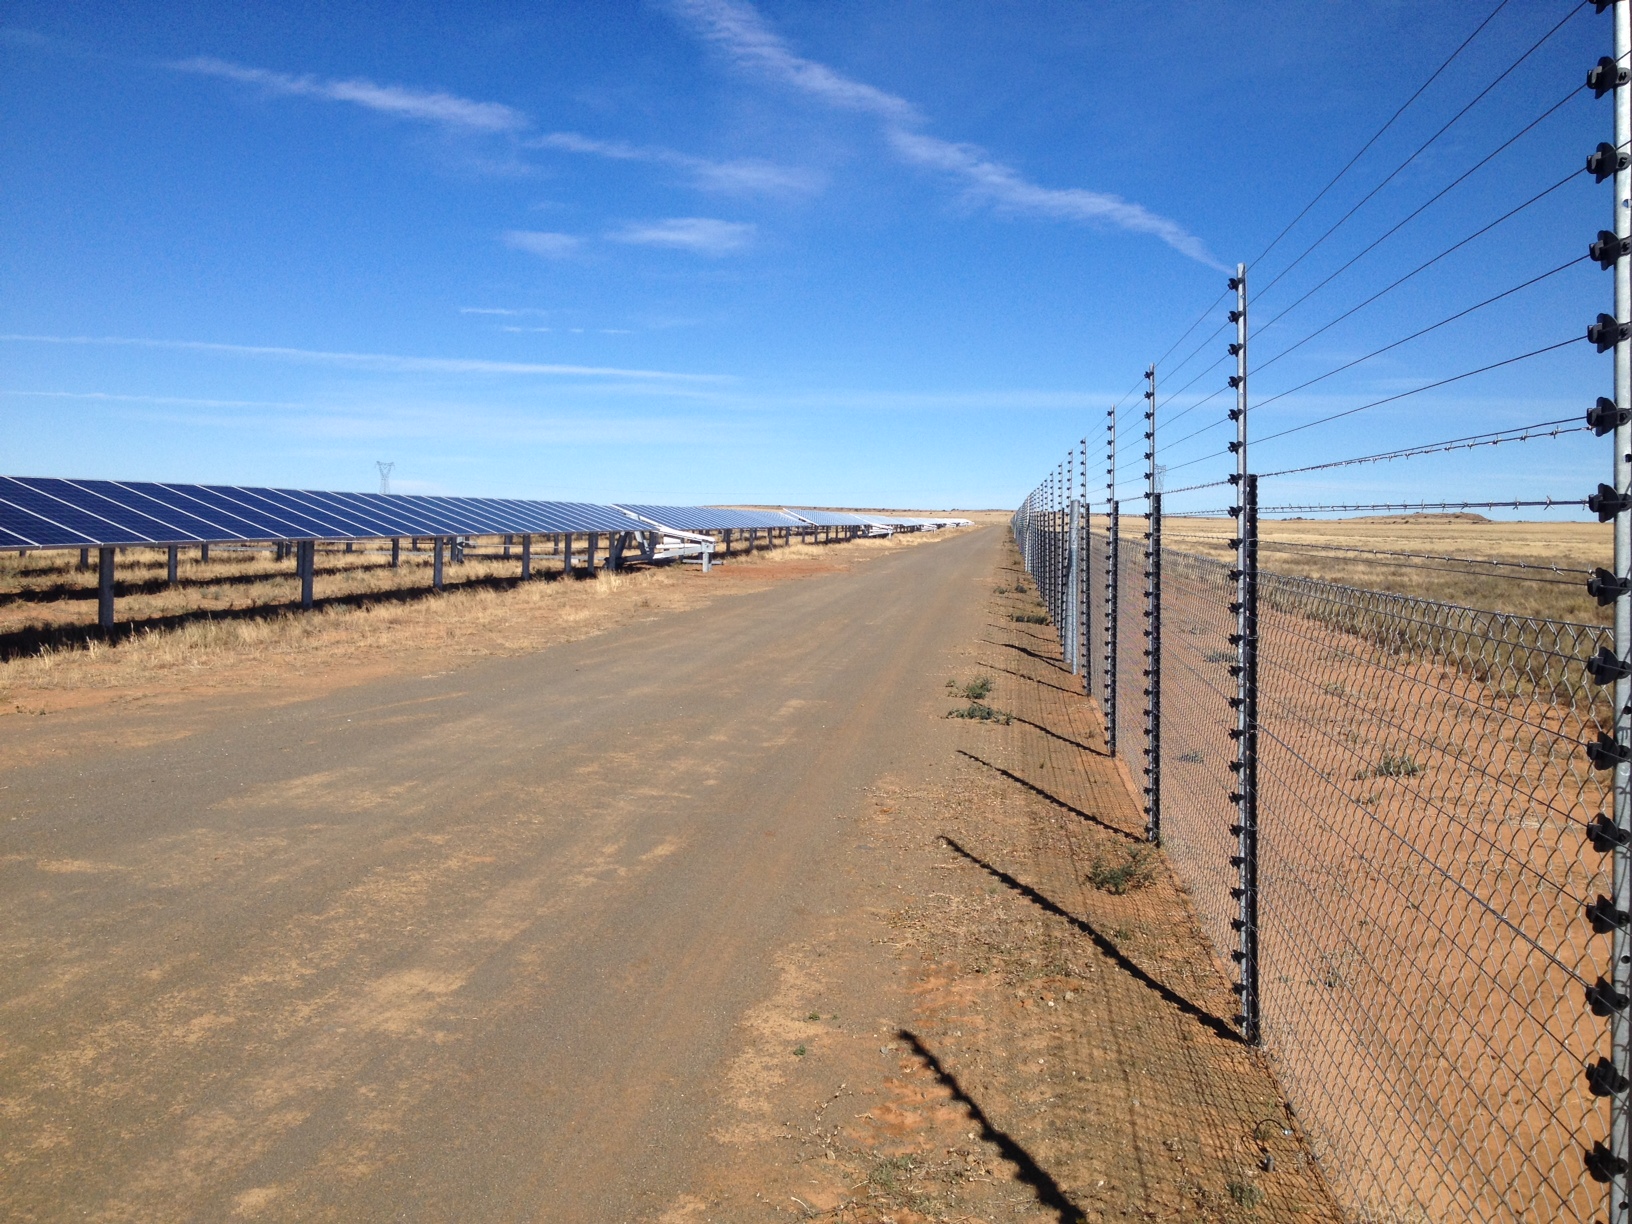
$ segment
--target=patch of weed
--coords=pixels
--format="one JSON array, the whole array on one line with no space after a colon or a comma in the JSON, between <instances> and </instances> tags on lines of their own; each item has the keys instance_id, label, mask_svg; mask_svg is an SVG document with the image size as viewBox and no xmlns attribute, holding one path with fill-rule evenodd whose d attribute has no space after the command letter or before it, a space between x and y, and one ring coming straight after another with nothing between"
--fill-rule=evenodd
<instances>
[{"instance_id":1,"label":"patch of weed","mask_svg":"<svg viewBox=\"0 0 1632 1224\"><path fill-rule=\"evenodd\" d=\"M1179 763L1203 763L1203 755L1200 750L1192 749L1179 754L1176 759Z\"/></svg>"},{"instance_id":2,"label":"patch of weed","mask_svg":"<svg viewBox=\"0 0 1632 1224\"><path fill-rule=\"evenodd\" d=\"M966 698L972 702L979 702L989 695L993 686L990 677L981 676L962 686L958 691Z\"/></svg>"},{"instance_id":3,"label":"patch of weed","mask_svg":"<svg viewBox=\"0 0 1632 1224\"><path fill-rule=\"evenodd\" d=\"M1123 895L1151 884L1155 878L1155 852L1150 846L1134 846L1124 850L1120 857L1096 855L1087 872L1086 881L1096 889L1115 895Z\"/></svg>"},{"instance_id":4,"label":"patch of weed","mask_svg":"<svg viewBox=\"0 0 1632 1224\"><path fill-rule=\"evenodd\" d=\"M1226 1183L1226 1189L1232 1200L1239 1206L1250 1209L1255 1208L1263 1202L1264 1194L1262 1190L1248 1181L1237 1179L1232 1179Z\"/></svg>"},{"instance_id":5,"label":"patch of weed","mask_svg":"<svg viewBox=\"0 0 1632 1224\"><path fill-rule=\"evenodd\" d=\"M1043 613L1016 613L1011 616L1011 620L1017 623L1041 625L1049 624L1049 617Z\"/></svg>"},{"instance_id":6,"label":"patch of weed","mask_svg":"<svg viewBox=\"0 0 1632 1224\"><path fill-rule=\"evenodd\" d=\"M998 723L1004 725L1012 723L1013 715L979 702L971 702L968 706L948 712L947 717Z\"/></svg>"},{"instance_id":7,"label":"patch of weed","mask_svg":"<svg viewBox=\"0 0 1632 1224\"><path fill-rule=\"evenodd\" d=\"M803 1043L795 1047L793 1052L796 1057L804 1057L807 1052L807 1048Z\"/></svg>"},{"instance_id":8,"label":"patch of weed","mask_svg":"<svg viewBox=\"0 0 1632 1224\"><path fill-rule=\"evenodd\" d=\"M1353 776L1354 780L1361 780L1372 777L1414 777L1423 773L1423 767L1417 763L1408 755L1385 753L1377 765L1357 771Z\"/></svg>"}]
</instances>

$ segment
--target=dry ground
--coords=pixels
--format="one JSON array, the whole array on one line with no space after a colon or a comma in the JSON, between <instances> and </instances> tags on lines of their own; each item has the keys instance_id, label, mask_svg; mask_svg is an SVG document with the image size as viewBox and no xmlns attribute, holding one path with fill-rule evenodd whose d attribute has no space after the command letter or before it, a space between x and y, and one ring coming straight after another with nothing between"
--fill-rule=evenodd
<instances>
[{"instance_id":1,"label":"dry ground","mask_svg":"<svg viewBox=\"0 0 1632 1224\"><path fill-rule=\"evenodd\" d=\"M255 688L303 692L315 684L355 683L369 676L409 673L531 651L775 581L845 570L859 561L948 538L942 533L737 552L706 577L695 566L666 566L564 580L559 558L542 549L534 554L535 581L519 583L519 545L511 558L474 556L462 566L447 565L445 591L431 591L431 555L403 550L401 569L392 570L383 554L330 550L319 554L313 612L301 612L292 561L275 562L270 551L214 551L207 564L193 550L181 560L176 587L166 584L164 551L132 549L119 557L118 637L109 644L95 631L97 574L78 569L76 552L0 555L0 717L135 700L170 700L182 694Z\"/></svg>"},{"instance_id":2,"label":"dry ground","mask_svg":"<svg viewBox=\"0 0 1632 1224\"><path fill-rule=\"evenodd\" d=\"M786 552L713 587L754 593L699 611L648 609L573 627L528 628L534 606L484 629L434 624L406 651L342 626L326 641L285 643L280 682L205 656L199 688L170 704L103 708L36 720L0 764L19 821L0 826L8 908L0 1029L0 1202L12 1218L314 1218L952 1221L1131 1219L1184 1221L1339 1220L1264 1061L1230 1035L1230 993L1165 865L1133 855L1134 811L1095 714L1041 629L1016 620L1038 607L1000 530L878 549L846 570ZM984 676L996 720L949 719L953 689ZM456 673L411 671L404 658L466 661ZM157 693L186 671L129 672Z\"/></svg>"}]
</instances>

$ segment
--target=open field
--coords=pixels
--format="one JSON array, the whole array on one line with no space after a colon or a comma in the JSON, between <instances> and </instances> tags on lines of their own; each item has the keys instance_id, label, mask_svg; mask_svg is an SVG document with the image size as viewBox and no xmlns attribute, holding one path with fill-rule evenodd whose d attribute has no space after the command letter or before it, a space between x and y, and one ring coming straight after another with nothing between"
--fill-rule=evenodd
<instances>
[{"instance_id":1,"label":"open field","mask_svg":"<svg viewBox=\"0 0 1632 1224\"><path fill-rule=\"evenodd\" d=\"M1265 570L1499 611L1595 624L1608 623L1608 613L1584 592L1585 578L1594 567L1610 564L1611 526L1576 522L1497 522L1466 514L1421 515L1319 520L1262 520L1260 564ZM1165 518L1163 546L1226 561L1234 555L1228 543L1235 532L1232 519ZM1441 560L1449 557L1520 563L1530 569L1498 569ZM1122 533L1143 538L1144 519L1135 513L1122 516ZM1334 548L1413 554L1407 558L1321 551ZM1095 517L1095 530L1105 531L1104 517Z\"/></svg>"},{"instance_id":2,"label":"open field","mask_svg":"<svg viewBox=\"0 0 1632 1224\"><path fill-rule=\"evenodd\" d=\"M0 760L12 820L0 825L0 1213L14 1219L492 1219L866 1222L1144 1219L1233 1223L1338 1220L1263 1059L1238 1043L1220 1018L1231 1002L1184 900L1159 858L1113 887L1136 815L1095 713L1052 651L1002 531L979 529L780 582L773 559L729 601L624 619L592 637L335 686L321 666L293 677L304 689L205 689L172 702L104 706L12 725L32 748ZM1006 722L949 719L950 684L981 680Z\"/></svg>"}]
</instances>

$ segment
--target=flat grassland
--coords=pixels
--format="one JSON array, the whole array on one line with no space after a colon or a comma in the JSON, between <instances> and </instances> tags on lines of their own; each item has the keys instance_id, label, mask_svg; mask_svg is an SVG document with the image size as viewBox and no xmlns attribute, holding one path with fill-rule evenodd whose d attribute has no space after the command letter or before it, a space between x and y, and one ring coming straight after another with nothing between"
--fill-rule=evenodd
<instances>
[{"instance_id":1,"label":"flat grassland","mask_svg":"<svg viewBox=\"0 0 1632 1224\"><path fill-rule=\"evenodd\" d=\"M1497 522L1470 514L1428 514L1324 520L1262 520L1260 528L1260 565L1275 572L1490 610L1593 624L1608 624L1608 612L1586 594L1584 583L1592 568L1611 564L1611 527L1602 524L1575 522ZM1227 561L1236 524L1230 519L1168 518L1163 521L1163 546ZM1143 538L1144 518L1124 514L1121 531ZM1095 529L1104 531L1104 518L1095 518Z\"/></svg>"}]
</instances>

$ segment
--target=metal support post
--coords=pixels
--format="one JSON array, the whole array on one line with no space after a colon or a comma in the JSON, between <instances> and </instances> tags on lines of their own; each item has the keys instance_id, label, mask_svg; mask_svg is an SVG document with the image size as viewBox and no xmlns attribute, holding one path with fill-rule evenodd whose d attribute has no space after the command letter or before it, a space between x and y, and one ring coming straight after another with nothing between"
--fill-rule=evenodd
<instances>
[{"instance_id":1,"label":"metal support post","mask_svg":"<svg viewBox=\"0 0 1632 1224\"><path fill-rule=\"evenodd\" d=\"M89 569L89 547L82 547L79 551L78 569L83 572Z\"/></svg>"},{"instance_id":2,"label":"metal support post","mask_svg":"<svg viewBox=\"0 0 1632 1224\"><path fill-rule=\"evenodd\" d=\"M393 538L391 542L391 556L390 567L396 569L400 567L400 538Z\"/></svg>"},{"instance_id":3,"label":"metal support post","mask_svg":"<svg viewBox=\"0 0 1632 1224\"><path fill-rule=\"evenodd\" d=\"M200 562L208 562L210 546L207 542L200 545Z\"/></svg>"},{"instance_id":4,"label":"metal support post","mask_svg":"<svg viewBox=\"0 0 1632 1224\"><path fill-rule=\"evenodd\" d=\"M433 589L440 592L443 588L444 578L444 554L446 541L445 537L438 535L433 539Z\"/></svg>"},{"instance_id":5,"label":"metal support post","mask_svg":"<svg viewBox=\"0 0 1632 1224\"><path fill-rule=\"evenodd\" d=\"M98 610L98 623L102 631L109 632L114 628L114 586L115 550L111 547L99 547L98 552L98 573L99 587Z\"/></svg>"},{"instance_id":6,"label":"metal support post","mask_svg":"<svg viewBox=\"0 0 1632 1224\"><path fill-rule=\"evenodd\" d=\"M521 556L521 577L523 581L531 580L531 554L532 538L531 534L523 534L521 544L522 549Z\"/></svg>"},{"instance_id":7,"label":"metal support post","mask_svg":"<svg viewBox=\"0 0 1632 1224\"><path fill-rule=\"evenodd\" d=\"M1237 887L1230 891L1238 904L1238 915L1231 923L1239 939L1232 957L1239 969L1234 988L1242 1004L1237 1020L1248 1044L1262 1044L1259 943L1259 848L1257 771L1258 749L1257 712L1258 676L1258 478L1247 474L1241 484L1239 564L1237 570L1238 594L1237 671L1236 726L1231 733L1237 744L1237 760L1232 764L1237 788L1233 796L1238 820L1232 831L1237 835Z\"/></svg>"},{"instance_id":8,"label":"metal support post","mask_svg":"<svg viewBox=\"0 0 1632 1224\"><path fill-rule=\"evenodd\" d=\"M1082 500L1078 554L1079 561L1077 589L1078 615L1074 628L1079 673L1084 679L1084 693L1092 695L1090 627L1090 606L1091 594L1089 568L1091 553L1091 508L1087 491L1087 439L1083 438L1080 444L1079 474L1082 491Z\"/></svg>"},{"instance_id":9,"label":"metal support post","mask_svg":"<svg viewBox=\"0 0 1632 1224\"><path fill-rule=\"evenodd\" d=\"M1161 832L1161 632L1160 583L1161 492L1158 479L1156 418L1158 405L1156 369L1154 365L1147 369L1145 444L1147 520L1144 566L1146 606L1144 686L1146 734L1144 773L1145 777L1146 837L1152 843L1159 844Z\"/></svg>"},{"instance_id":10,"label":"metal support post","mask_svg":"<svg viewBox=\"0 0 1632 1224\"><path fill-rule=\"evenodd\" d=\"M1106 488L1108 510L1105 588L1103 611L1105 619L1104 708L1108 752L1113 758L1117 755L1116 713L1117 695L1117 598L1119 559L1119 504L1116 497L1117 436L1115 406L1108 410Z\"/></svg>"},{"instance_id":11,"label":"metal support post","mask_svg":"<svg viewBox=\"0 0 1632 1224\"><path fill-rule=\"evenodd\" d=\"M1599 0L1598 9L1612 8L1614 65L1601 61L1587 79L1599 97L1613 86L1614 146L1601 145L1587 164L1601 182L1613 171L1613 234L1601 234L1591 253L1602 263L1610 255L1614 277L1614 319L1601 316L1587 334L1601 352L1613 346L1613 404L1600 397L1587 419L1601 436L1613 428L1612 487L1602 486L1587 502L1601 520L1613 520L1613 587L1605 583L1602 569L1589 586L1603 603L1606 590L1613 596L1614 667L1613 676L1612 729L1588 747L1589 761L1598 769L1613 769L1613 828L1603 828L1603 815L1589 832L1595 848L1612 853L1611 898L1598 897L1585 915L1596 931L1611 931L1610 970L1585 992L1592 1012L1609 1018L1610 1055L1587 1068L1587 1084L1594 1095L1609 1098L1610 1125L1607 1140L1594 1135L1584 1163L1591 1177L1608 1185L1608 1224L1632 1222L1632 1068L1632 670L1626 661L1632 657L1632 171L1626 150L1632 146L1632 0Z\"/></svg>"},{"instance_id":12,"label":"metal support post","mask_svg":"<svg viewBox=\"0 0 1632 1224\"><path fill-rule=\"evenodd\" d=\"M510 559L513 540L513 535L505 534L502 540L502 555L504 559Z\"/></svg>"},{"instance_id":13,"label":"metal support post","mask_svg":"<svg viewBox=\"0 0 1632 1224\"><path fill-rule=\"evenodd\" d=\"M572 533L565 533L560 536L562 552L562 572L564 576L571 576L573 569L573 556L572 552L573 538Z\"/></svg>"},{"instance_id":14,"label":"metal support post","mask_svg":"<svg viewBox=\"0 0 1632 1224\"><path fill-rule=\"evenodd\" d=\"M1068 591L1067 595L1068 613L1062 625L1066 654L1073 676L1082 672L1081 660L1078 653L1080 608L1078 597L1080 568L1082 563L1082 547L1084 508L1080 498L1073 497L1071 501L1068 546Z\"/></svg>"},{"instance_id":15,"label":"metal support post","mask_svg":"<svg viewBox=\"0 0 1632 1224\"><path fill-rule=\"evenodd\" d=\"M586 552L588 575L594 578L596 569L596 560L598 544L598 533L588 533L587 538Z\"/></svg>"},{"instance_id":16,"label":"metal support post","mask_svg":"<svg viewBox=\"0 0 1632 1224\"><path fill-rule=\"evenodd\" d=\"M179 545L172 544L167 547L167 583L173 587L178 581L179 557Z\"/></svg>"},{"instance_id":17,"label":"metal support post","mask_svg":"<svg viewBox=\"0 0 1632 1224\"><path fill-rule=\"evenodd\" d=\"M315 566L315 540L305 540L297 542L297 564L301 585L301 607L308 610L313 606L313 593Z\"/></svg>"},{"instance_id":18,"label":"metal support post","mask_svg":"<svg viewBox=\"0 0 1632 1224\"><path fill-rule=\"evenodd\" d=\"M1119 502L1113 499L1110 503L1107 548L1106 603L1106 696L1105 719L1109 756L1117 757L1118 667L1118 627L1119 557L1120 553L1119 532Z\"/></svg>"}]
</instances>

